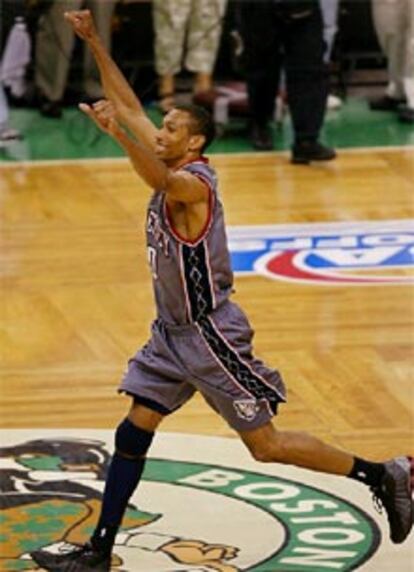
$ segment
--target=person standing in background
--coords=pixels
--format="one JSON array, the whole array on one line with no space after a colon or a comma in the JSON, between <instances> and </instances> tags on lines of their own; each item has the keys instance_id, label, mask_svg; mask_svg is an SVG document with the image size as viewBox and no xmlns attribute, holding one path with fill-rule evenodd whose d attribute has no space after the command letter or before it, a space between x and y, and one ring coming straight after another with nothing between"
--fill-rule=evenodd
<instances>
[{"instance_id":1,"label":"person standing in background","mask_svg":"<svg viewBox=\"0 0 414 572\"><path fill-rule=\"evenodd\" d=\"M274 115L275 99L279 85L281 69L285 69L288 103L293 123L294 139L292 150L292 163L308 164L312 161L321 161L335 159L336 151L319 143L319 136L325 113L327 94L327 74L323 59L324 53L323 26L319 1L260 0L246 0L240 4L240 16L241 32L244 48L244 66L248 89L249 103L252 116L251 139L254 147L259 150L269 150L273 148L273 143L269 129L269 123Z\"/></svg>"},{"instance_id":2,"label":"person standing in background","mask_svg":"<svg viewBox=\"0 0 414 572\"><path fill-rule=\"evenodd\" d=\"M381 47L388 60L388 75L389 82L384 96L370 103L370 109L380 111L396 111L401 122L414 123L414 0L373 0L372 5L374 24Z\"/></svg>"},{"instance_id":3,"label":"person standing in background","mask_svg":"<svg viewBox=\"0 0 414 572\"><path fill-rule=\"evenodd\" d=\"M62 115L62 101L66 87L72 53L75 41L75 35L71 27L66 25L63 16L66 11L80 9L84 7L90 8L105 47L110 51L111 47L111 24L114 8L117 0L52 0L51 5L41 18L38 25L36 42L35 82L41 98L40 109L42 114L49 117L58 118ZM85 50L83 65L83 83L85 95L91 99L99 99L102 95L97 67L89 50Z\"/></svg>"},{"instance_id":4,"label":"person standing in background","mask_svg":"<svg viewBox=\"0 0 414 572\"><path fill-rule=\"evenodd\" d=\"M16 15L14 23L9 32L2 51L0 65L0 148L8 145L12 142L23 138L20 132L9 125L9 106L5 88L9 89L12 96L21 96L26 88L25 80L26 68L30 61L31 51L31 41L23 17Z\"/></svg>"},{"instance_id":5,"label":"person standing in background","mask_svg":"<svg viewBox=\"0 0 414 572\"><path fill-rule=\"evenodd\" d=\"M155 63L156 71L159 77L159 103L161 111L167 112L174 107L175 77L181 70L183 64L188 71L195 73L194 94L210 90L212 86L212 75L218 51L222 30L222 26L227 0L153 0L153 9L155 36Z\"/></svg>"}]
</instances>

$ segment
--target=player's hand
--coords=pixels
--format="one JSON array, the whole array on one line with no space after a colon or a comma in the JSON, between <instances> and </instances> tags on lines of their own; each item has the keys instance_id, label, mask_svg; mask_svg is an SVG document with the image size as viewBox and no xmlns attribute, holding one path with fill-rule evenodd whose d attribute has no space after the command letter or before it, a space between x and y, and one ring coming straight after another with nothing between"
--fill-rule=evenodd
<instances>
[{"instance_id":1,"label":"player's hand","mask_svg":"<svg viewBox=\"0 0 414 572\"><path fill-rule=\"evenodd\" d=\"M100 100L92 105L90 105L83 103L79 104L79 108L89 117L90 117L101 130L113 136L117 135L121 129L121 128L116 119L117 112L113 103L107 100Z\"/></svg>"},{"instance_id":2,"label":"player's hand","mask_svg":"<svg viewBox=\"0 0 414 572\"><path fill-rule=\"evenodd\" d=\"M67 21L71 24L75 33L82 39L88 42L92 41L98 38L98 34L96 30L95 26L90 10L66 11L64 16Z\"/></svg>"}]
</instances>

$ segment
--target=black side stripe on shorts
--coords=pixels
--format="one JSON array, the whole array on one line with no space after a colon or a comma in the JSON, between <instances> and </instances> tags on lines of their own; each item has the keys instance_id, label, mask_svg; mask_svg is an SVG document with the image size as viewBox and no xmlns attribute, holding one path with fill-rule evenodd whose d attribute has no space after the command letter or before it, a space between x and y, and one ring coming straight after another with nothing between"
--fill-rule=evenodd
<instances>
[{"instance_id":1,"label":"black side stripe on shorts","mask_svg":"<svg viewBox=\"0 0 414 572\"><path fill-rule=\"evenodd\" d=\"M209 318L204 318L198 322L203 335L211 350L223 366L237 381L242 386L254 397L259 400L263 398L267 400L272 411L275 413L277 408L277 404L283 400L274 389L265 384L263 380L250 369L240 358L238 353L234 350L218 335Z\"/></svg>"},{"instance_id":2,"label":"black side stripe on shorts","mask_svg":"<svg viewBox=\"0 0 414 572\"><path fill-rule=\"evenodd\" d=\"M182 250L183 266L187 292L190 304L191 318L194 322L199 320L211 312L214 306L213 301L212 286L208 269L206 257L207 257L205 241L203 239L197 246L182 245Z\"/></svg>"}]
</instances>

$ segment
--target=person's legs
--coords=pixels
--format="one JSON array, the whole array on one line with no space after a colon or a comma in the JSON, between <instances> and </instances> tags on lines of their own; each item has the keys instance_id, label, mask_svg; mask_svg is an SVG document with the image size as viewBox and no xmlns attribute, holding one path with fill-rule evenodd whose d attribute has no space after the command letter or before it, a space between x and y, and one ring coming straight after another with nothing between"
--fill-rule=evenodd
<instances>
[{"instance_id":1,"label":"person's legs","mask_svg":"<svg viewBox=\"0 0 414 572\"><path fill-rule=\"evenodd\" d=\"M174 105L174 76L181 70L186 29L191 7L191 0L181 0L177 1L169 0L153 0L153 15L155 38L154 42L155 64L155 68L159 78L159 86L158 91L160 102L160 107L163 112L168 112Z\"/></svg>"},{"instance_id":2,"label":"person's legs","mask_svg":"<svg viewBox=\"0 0 414 572\"><path fill-rule=\"evenodd\" d=\"M338 22L339 0L320 0L321 11L323 22L323 34L325 45L324 59L325 63L329 63L331 60L332 53L338 28Z\"/></svg>"},{"instance_id":3,"label":"person's legs","mask_svg":"<svg viewBox=\"0 0 414 572\"><path fill-rule=\"evenodd\" d=\"M222 30L222 22L224 15L226 4L226 0L193 0L190 13L185 64L188 70L196 73L194 89L196 93L209 90L212 86L212 75L218 51Z\"/></svg>"},{"instance_id":4,"label":"person's legs","mask_svg":"<svg viewBox=\"0 0 414 572\"><path fill-rule=\"evenodd\" d=\"M115 451L113 455L106 479L100 516L95 530L89 542L79 548L63 554L54 555L46 551L41 550L31 553L32 559L38 564L48 570L58 569L67 564L73 572L92 569L96 567L100 570L109 570L112 550L125 511L129 501L141 478L145 464L147 452L151 444L155 431L165 415L156 410L140 404L134 399L133 403L127 417L118 426L115 435ZM153 406L158 408L157 404Z\"/></svg>"},{"instance_id":5,"label":"person's legs","mask_svg":"<svg viewBox=\"0 0 414 572\"><path fill-rule=\"evenodd\" d=\"M414 3L410 0L402 0L400 10L403 21L402 26L402 32L405 40L404 45L403 84L404 91L406 98L406 107L399 111L399 119L404 122L414 123Z\"/></svg>"},{"instance_id":6,"label":"person's legs","mask_svg":"<svg viewBox=\"0 0 414 572\"><path fill-rule=\"evenodd\" d=\"M298 13L292 8L286 15L286 20L284 41L286 53L286 70L288 101L291 114L294 132L293 161L299 163L306 163L313 160L327 160L335 158L335 152L331 149L323 147L318 141L325 114L328 82L326 69L323 60L324 47L322 18L318 5Z\"/></svg>"},{"instance_id":7,"label":"person's legs","mask_svg":"<svg viewBox=\"0 0 414 572\"><path fill-rule=\"evenodd\" d=\"M380 45L387 59L388 75L388 85L384 97L371 103L371 109L388 111L397 109L400 102L404 100L403 72L404 64L404 36L401 32L401 22L404 22L408 14L404 13L402 5L399 0L396 2L372 2L372 9L374 25Z\"/></svg>"},{"instance_id":8,"label":"person's legs","mask_svg":"<svg viewBox=\"0 0 414 572\"><path fill-rule=\"evenodd\" d=\"M115 436L115 451L109 468L103 498L100 518L91 540L92 546L97 550L106 554L110 554L128 502L139 482L143 471L146 459L146 454L151 444L155 431L164 417L161 413L139 404L134 401L126 419L121 422L117 428Z\"/></svg>"},{"instance_id":9,"label":"person's legs","mask_svg":"<svg viewBox=\"0 0 414 572\"><path fill-rule=\"evenodd\" d=\"M247 86L252 125L251 135L253 146L259 150L268 150L273 148L273 143L268 129L268 125L274 115L276 94L279 82L282 59L280 51L280 33L278 29L280 25L275 16L274 7L271 3L250 1L242 3L240 7L241 32L244 49L242 57Z\"/></svg>"},{"instance_id":10,"label":"person's legs","mask_svg":"<svg viewBox=\"0 0 414 572\"><path fill-rule=\"evenodd\" d=\"M8 127L9 111L8 104L5 92L2 84L0 81L0 131Z\"/></svg>"},{"instance_id":11,"label":"person's legs","mask_svg":"<svg viewBox=\"0 0 414 572\"><path fill-rule=\"evenodd\" d=\"M112 17L116 0L105 0L103 3L102 0L87 0L84 7L91 10L96 27L100 37L107 51L111 53L112 25ZM99 73L94 58L90 49L84 46L84 64L83 68L84 90L89 97L98 99L103 96Z\"/></svg>"},{"instance_id":12,"label":"person's legs","mask_svg":"<svg viewBox=\"0 0 414 572\"><path fill-rule=\"evenodd\" d=\"M270 422L256 430L239 432L243 441L255 459L264 462L276 462L288 464L323 472L341 475L349 475L353 465L353 457L345 452L330 446L310 435L301 432L279 431Z\"/></svg>"},{"instance_id":13,"label":"person's legs","mask_svg":"<svg viewBox=\"0 0 414 572\"><path fill-rule=\"evenodd\" d=\"M159 104L160 110L164 113L168 113L174 107L175 103L175 76L172 74L166 74L159 77L158 91L159 97Z\"/></svg>"},{"instance_id":14,"label":"person's legs","mask_svg":"<svg viewBox=\"0 0 414 572\"><path fill-rule=\"evenodd\" d=\"M385 463L377 463L364 460L323 442L309 434L301 432L279 431L270 422L260 427L249 431L238 431L240 437L255 459L262 462L274 462L293 465L312 470L342 476L346 476L359 481L370 487L375 497L380 500L386 510L390 526L390 533L392 541L396 543L402 543L412 529L414 517L414 505L411 497L413 492L412 477L413 468L412 461L409 457L399 457Z\"/></svg>"},{"instance_id":15,"label":"person's legs","mask_svg":"<svg viewBox=\"0 0 414 572\"><path fill-rule=\"evenodd\" d=\"M38 89L48 102L60 102L64 94L75 37L72 28L68 25L63 16L66 11L79 9L83 0L55 0L39 22L36 43L35 82Z\"/></svg>"},{"instance_id":16,"label":"person's legs","mask_svg":"<svg viewBox=\"0 0 414 572\"><path fill-rule=\"evenodd\" d=\"M0 148L5 146L17 140L22 139L21 133L17 130L9 126L9 111L7 99L4 89L3 85L0 80Z\"/></svg>"},{"instance_id":17,"label":"person's legs","mask_svg":"<svg viewBox=\"0 0 414 572\"><path fill-rule=\"evenodd\" d=\"M239 435L255 459L262 462L276 462L355 479L370 487L375 497L381 501L387 512L393 542L402 542L412 528L414 513L411 495L413 488L411 484L411 460L407 457L400 457L384 463L370 462L327 444L316 438L303 432L277 431L271 421L276 414L280 403L286 400L283 380L279 372L268 367L254 356L252 346L253 333L246 317L235 304L229 303L198 324L199 335L194 340L186 338L176 348L178 354L186 357L187 366L194 375L194 383L206 400L228 423Z\"/></svg>"},{"instance_id":18,"label":"person's legs","mask_svg":"<svg viewBox=\"0 0 414 572\"><path fill-rule=\"evenodd\" d=\"M328 71L332 61L332 55L336 36L338 29L339 5L339 0L320 0L320 4L323 22L324 54L324 62L328 69ZM342 101L338 96L328 92L328 95L326 105L328 110L333 109L339 109L342 105Z\"/></svg>"},{"instance_id":19,"label":"person's legs","mask_svg":"<svg viewBox=\"0 0 414 572\"><path fill-rule=\"evenodd\" d=\"M152 326L152 338L128 362L127 370L119 387L119 391L133 396L133 402L127 417L117 427L115 435L115 450L106 479L101 511L96 528L89 542L77 549L72 550L65 554L54 555L46 549L31 553L32 558L46 570L69 570L73 572L84 572L90 569L109 570L112 548L126 508L131 497L140 480L146 460L146 454L151 444L154 433L164 416L176 410L189 400L196 390L188 381L188 373L183 366L181 361L172 359L174 355L169 346L169 340L163 323L155 321Z\"/></svg>"}]
</instances>

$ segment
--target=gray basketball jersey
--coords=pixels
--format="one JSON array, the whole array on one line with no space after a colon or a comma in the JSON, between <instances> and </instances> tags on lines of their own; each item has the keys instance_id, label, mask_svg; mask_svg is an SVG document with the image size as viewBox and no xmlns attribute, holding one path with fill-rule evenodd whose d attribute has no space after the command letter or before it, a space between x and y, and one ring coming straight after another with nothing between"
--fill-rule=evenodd
<instances>
[{"instance_id":1,"label":"gray basketball jersey","mask_svg":"<svg viewBox=\"0 0 414 572\"><path fill-rule=\"evenodd\" d=\"M217 191L217 180L214 170L207 164L207 160L202 158L181 167L199 178L210 188L210 205L208 221L200 237L194 243L178 235L169 218L165 193L155 191L148 206L146 230L148 257L153 277L153 285L158 317L167 323L179 325L197 322L208 315L228 299L232 291L233 279L225 230L223 210Z\"/></svg>"}]
</instances>

